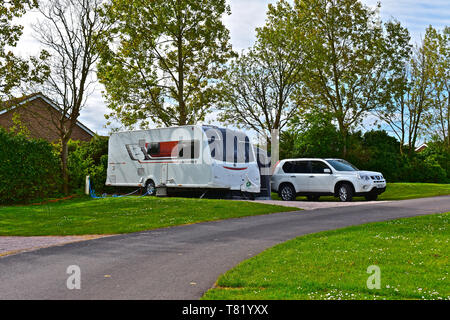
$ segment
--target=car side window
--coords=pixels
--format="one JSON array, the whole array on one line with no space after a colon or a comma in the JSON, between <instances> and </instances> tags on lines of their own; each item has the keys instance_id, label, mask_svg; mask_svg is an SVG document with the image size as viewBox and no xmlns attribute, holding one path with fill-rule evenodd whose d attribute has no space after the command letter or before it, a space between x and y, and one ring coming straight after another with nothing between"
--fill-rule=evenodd
<instances>
[{"instance_id":1,"label":"car side window","mask_svg":"<svg viewBox=\"0 0 450 320\"><path fill-rule=\"evenodd\" d=\"M311 173L311 169L308 161L289 161L284 164L282 168L285 173L291 173L304 174ZM323 173L323 170L320 172Z\"/></svg>"},{"instance_id":2,"label":"car side window","mask_svg":"<svg viewBox=\"0 0 450 320\"><path fill-rule=\"evenodd\" d=\"M310 173L310 170L308 165L308 161L297 161L296 160L295 165L294 173L300 173L298 174L306 173Z\"/></svg>"},{"instance_id":3,"label":"car side window","mask_svg":"<svg viewBox=\"0 0 450 320\"><path fill-rule=\"evenodd\" d=\"M283 166L283 171L286 173L295 173L299 174L306 173L310 173L310 169L308 163L308 161L287 161Z\"/></svg>"},{"instance_id":4,"label":"car side window","mask_svg":"<svg viewBox=\"0 0 450 320\"><path fill-rule=\"evenodd\" d=\"M285 173L294 173L294 166L292 162L286 161L288 162L285 162L282 168Z\"/></svg>"},{"instance_id":5,"label":"car side window","mask_svg":"<svg viewBox=\"0 0 450 320\"><path fill-rule=\"evenodd\" d=\"M311 163L312 173L321 174L325 173L324 172L324 169L330 169L326 164L320 161L312 161Z\"/></svg>"}]
</instances>

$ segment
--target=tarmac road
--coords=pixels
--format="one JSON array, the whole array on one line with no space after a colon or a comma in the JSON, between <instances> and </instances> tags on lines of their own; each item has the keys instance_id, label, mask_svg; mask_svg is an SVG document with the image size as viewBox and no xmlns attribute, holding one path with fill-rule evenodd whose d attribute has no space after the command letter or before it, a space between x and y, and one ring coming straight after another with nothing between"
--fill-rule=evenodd
<instances>
[{"instance_id":1,"label":"tarmac road","mask_svg":"<svg viewBox=\"0 0 450 320\"><path fill-rule=\"evenodd\" d=\"M450 211L450 196L388 202L370 203L362 205L273 214L189 225L109 237L46 248L0 258L0 299L199 299L206 290L213 286L219 275L227 271L240 262L253 256L274 245L301 235L366 223ZM69 275L66 271L69 265L78 265L81 270L81 289L68 290L66 284Z\"/></svg>"}]
</instances>

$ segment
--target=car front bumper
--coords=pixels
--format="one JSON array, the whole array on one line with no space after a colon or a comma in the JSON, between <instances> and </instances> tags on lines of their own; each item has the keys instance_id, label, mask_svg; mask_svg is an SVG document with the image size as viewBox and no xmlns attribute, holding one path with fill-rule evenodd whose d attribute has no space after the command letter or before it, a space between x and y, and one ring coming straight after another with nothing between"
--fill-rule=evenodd
<instances>
[{"instance_id":1,"label":"car front bumper","mask_svg":"<svg viewBox=\"0 0 450 320\"><path fill-rule=\"evenodd\" d=\"M358 194L362 194L373 193L380 194L386 191L386 181L384 180L382 181L377 181L359 182L355 189L355 193Z\"/></svg>"}]
</instances>

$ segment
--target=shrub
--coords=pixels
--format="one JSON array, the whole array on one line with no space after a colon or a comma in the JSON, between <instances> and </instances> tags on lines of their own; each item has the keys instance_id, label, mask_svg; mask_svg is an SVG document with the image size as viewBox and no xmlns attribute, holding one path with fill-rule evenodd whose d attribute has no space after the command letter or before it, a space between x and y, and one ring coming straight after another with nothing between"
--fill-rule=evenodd
<instances>
[{"instance_id":1,"label":"shrub","mask_svg":"<svg viewBox=\"0 0 450 320\"><path fill-rule=\"evenodd\" d=\"M41 139L37 140L28 138L22 134L15 134L0 127L0 203L4 204L28 202L35 200L47 198L57 195L61 185L60 173L60 163L58 157L53 151L52 145L46 141Z\"/></svg>"},{"instance_id":2,"label":"shrub","mask_svg":"<svg viewBox=\"0 0 450 320\"><path fill-rule=\"evenodd\" d=\"M72 191L83 191L85 184L85 177L89 175L92 184L96 191L97 192L105 192L112 191L112 189L105 186L106 176L107 176L108 154L108 137L96 136L89 142L71 141L69 145L69 157L68 162L70 187Z\"/></svg>"}]
</instances>

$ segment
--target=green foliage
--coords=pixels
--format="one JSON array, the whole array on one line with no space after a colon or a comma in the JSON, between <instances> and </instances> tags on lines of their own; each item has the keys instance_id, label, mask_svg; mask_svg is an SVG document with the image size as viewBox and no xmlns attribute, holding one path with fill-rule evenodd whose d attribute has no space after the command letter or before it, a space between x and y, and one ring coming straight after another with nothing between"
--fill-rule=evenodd
<instances>
[{"instance_id":1,"label":"green foliage","mask_svg":"<svg viewBox=\"0 0 450 320\"><path fill-rule=\"evenodd\" d=\"M420 156L427 158L433 159L433 160L438 162L441 167L446 171L448 179L450 176L450 147L447 143L447 141L439 139L439 137L435 137L432 141L428 142L428 147L424 151L420 153Z\"/></svg>"},{"instance_id":2,"label":"green foliage","mask_svg":"<svg viewBox=\"0 0 450 320\"><path fill-rule=\"evenodd\" d=\"M339 157L342 153L342 138L336 128L331 122L331 115L313 112L294 118L291 122L291 126L290 130L286 130L281 133L280 142L280 158L311 157Z\"/></svg>"},{"instance_id":3,"label":"green foliage","mask_svg":"<svg viewBox=\"0 0 450 320\"><path fill-rule=\"evenodd\" d=\"M0 204L27 202L34 200L55 196L58 192L61 182L59 178L59 162L58 157L54 154L52 145L43 140L28 139L24 136L20 134L16 135L0 128Z\"/></svg>"},{"instance_id":4,"label":"green foliage","mask_svg":"<svg viewBox=\"0 0 450 320\"><path fill-rule=\"evenodd\" d=\"M23 122L22 122L20 114L16 112L14 112L12 118L13 126L10 128L10 132L23 135L24 136L28 138L32 137L31 136L31 134L29 130Z\"/></svg>"},{"instance_id":5,"label":"green foliage","mask_svg":"<svg viewBox=\"0 0 450 320\"><path fill-rule=\"evenodd\" d=\"M379 18L376 9L371 9L357 0L297 0L295 4L295 19L298 19L296 31L303 34L300 47L306 51L304 82L297 99L301 110L316 108L331 114L343 139L344 147L344 154L346 154L348 133L362 122L365 115L376 107L386 94L383 90L385 80L396 60L405 53L397 48L409 40L409 34L403 32L404 28L392 28L388 23L384 28Z\"/></svg>"},{"instance_id":6,"label":"green foliage","mask_svg":"<svg viewBox=\"0 0 450 320\"><path fill-rule=\"evenodd\" d=\"M231 14L225 0L155 0L151 1L141 0L130 1L126 0L112 0L104 9L103 18L113 25L109 33L103 35L102 45L99 46L101 53L101 60L98 67L98 75L101 83L105 84L108 105L112 112L109 117L118 118L127 128L139 124L143 127L148 126L150 120L158 124L166 126L192 124L204 119L219 96L215 82L225 74L224 65L233 54L229 40L229 33L222 21L223 14Z\"/></svg>"},{"instance_id":7,"label":"green foliage","mask_svg":"<svg viewBox=\"0 0 450 320\"><path fill-rule=\"evenodd\" d=\"M41 83L48 75L48 67L44 64L48 57L47 51L42 51L39 57L33 57L28 61L14 55L10 49L16 46L23 31L23 26L12 24L13 19L21 17L28 9L37 8L37 0L13 0L9 1L2 1L0 4L0 100L10 96L12 90L24 83L31 82Z\"/></svg>"},{"instance_id":8,"label":"green foliage","mask_svg":"<svg viewBox=\"0 0 450 320\"><path fill-rule=\"evenodd\" d=\"M95 136L90 142L70 141L69 146L69 153L68 164L70 188L73 191L79 191L84 190L85 184L85 177L89 175L92 184L96 191L97 192L104 192L111 191L111 188L106 188L105 183L107 174L108 156L108 137Z\"/></svg>"},{"instance_id":9,"label":"green foliage","mask_svg":"<svg viewBox=\"0 0 450 320\"><path fill-rule=\"evenodd\" d=\"M428 148L414 156L412 160L412 165L417 172L419 178L416 180L411 179L410 181L439 182L445 182L450 183L450 149L445 141L436 140L428 143ZM412 174L411 178L413 178Z\"/></svg>"},{"instance_id":10,"label":"green foliage","mask_svg":"<svg viewBox=\"0 0 450 320\"><path fill-rule=\"evenodd\" d=\"M354 155L355 160L357 167L366 170L382 172L385 178L389 181L404 181L401 176L400 168L402 160L401 156L399 152L400 146L399 142L393 137L388 135L386 131L368 131L361 137L360 144L363 151L362 152L363 156Z\"/></svg>"}]
</instances>

